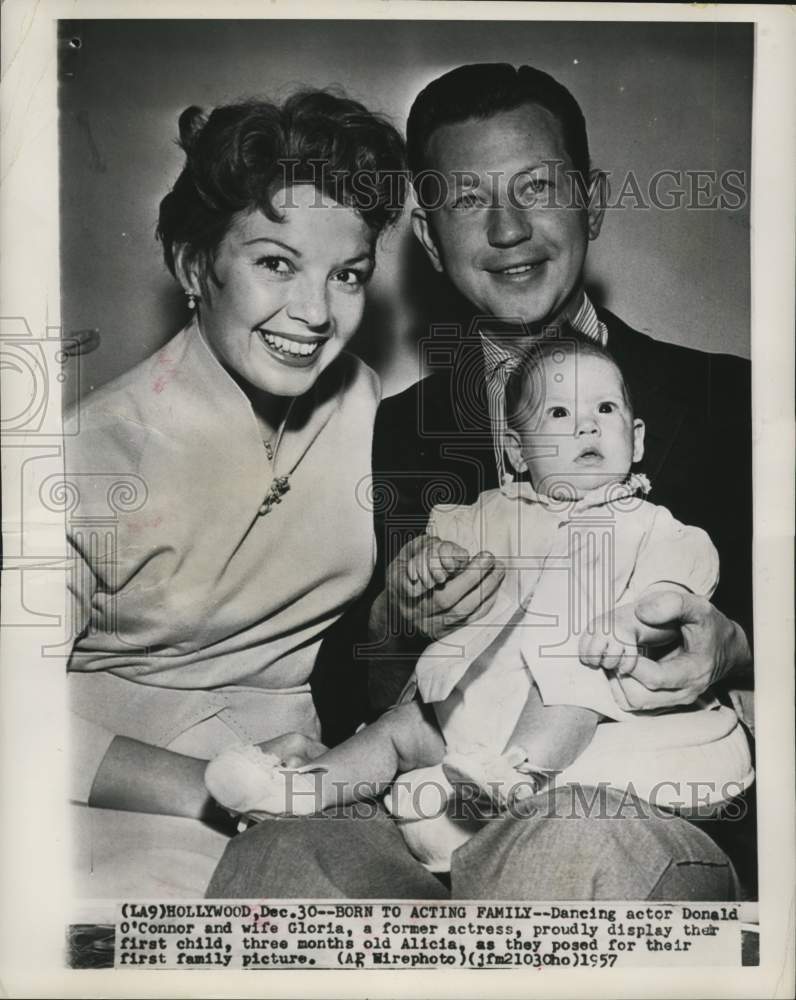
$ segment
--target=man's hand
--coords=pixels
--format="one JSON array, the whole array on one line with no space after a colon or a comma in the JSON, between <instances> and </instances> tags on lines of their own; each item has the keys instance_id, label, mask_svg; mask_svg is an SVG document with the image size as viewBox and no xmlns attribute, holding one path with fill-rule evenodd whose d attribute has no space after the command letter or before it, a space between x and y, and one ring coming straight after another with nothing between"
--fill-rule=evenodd
<instances>
[{"instance_id":1,"label":"man's hand","mask_svg":"<svg viewBox=\"0 0 796 1000\"><path fill-rule=\"evenodd\" d=\"M397 608L405 634L420 633L431 641L441 638L468 621L474 621L488 613L494 604L506 570L491 553L481 552L468 561L467 551L453 543L422 535L407 543L388 568L384 595L389 608ZM424 565L431 567L427 574L418 575L416 567ZM438 560L442 568L434 573L435 564ZM451 567L456 570L451 577ZM445 582L435 582L439 577Z\"/></svg>"},{"instance_id":2,"label":"man's hand","mask_svg":"<svg viewBox=\"0 0 796 1000\"><path fill-rule=\"evenodd\" d=\"M639 644L654 642L661 629L680 629L682 644L656 661L640 657L634 662L632 670L625 672L629 661L624 658L615 675L631 709L647 710L691 704L712 685L733 670L751 665L751 652L743 630L714 607L706 598L687 593L661 590L640 600L635 607L635 613L642 625L638 639ZM645 635L644 625L650 628L649 636Z\"/></svg>"},{"instance_id":3,"label":"man's hand","mask_svg":"<svg viewBox=\"0 0 796 1000\"><path fill-rule=\"evenodd\" d=\"M579 651L581 662L587 665L614 671L619 675L631 675L635 673L640 656L639 647L669 645L680 641L681 632L679 626L653 627L639 618L638 609L649 596L657 596L657 591L643 595L638 601L618 606L604 616L594 620L580 638ZM627 704L621 704L624 709L628 709ZM621 701L626 701L620 692ZM677 593L687 593L684 589Z\"/></svg>"}]
</instances>

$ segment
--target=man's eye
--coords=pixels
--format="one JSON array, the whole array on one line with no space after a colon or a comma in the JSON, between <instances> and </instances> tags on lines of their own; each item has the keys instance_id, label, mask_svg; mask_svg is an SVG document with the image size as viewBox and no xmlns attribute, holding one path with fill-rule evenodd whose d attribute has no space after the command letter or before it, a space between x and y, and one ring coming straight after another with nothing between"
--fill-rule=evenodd
<instances>
[{"instance_id":1,"label":"man's eye","mask_svg":"<svg viewBox=\"0 0 796 1000\"><path fill-rule=\"evenodd\" d=\"M522 205L532 205L552 186L551 182L546 178L540 177L527 177L520 186L519 184L516 192L517 202Z\"/></svg>"},{"instance_id":2,"label":"man's eye","mask_svg":"<svg viewBox=\"0 0 796 1000\"><path fill-rule=\"evenodd\" d=\"M293 269L292 265L286 258L275 256L264 256L256 260L256 265L275 274L284 275L292 273Z\"/></svg>"},{"instance_id":3,"label":"man's eye","mask_svg":"<svg viewBox=\"0 0 796 1000\"><path fill-rule=\"evenodd\" d=\"M553 418L565 418L569 416L569 412L567 408L560 406L556 406L551 409L550 414Z\"/></svg>"},{"instance_id":4,"label":"man's eye","mask_svg":"<svg viewBox=\"0 0 796 1000\"><path fill-rule=\"evenodd\" d=\"M615 405L611 402L601 402L598 407L598 413L605 414L613 412L615 409Z\"/></svg>"},{"instance_id":5,"label":"man's eye","mask_svg":"<svg viewBox=\"0 0 796 1000\"><path fill-rule=\"evenodd\" d=\"M473 191L467 191L469 192L464 192L455 199L452 207L455 209L467 209L475 207L481 202L477 193Z\"/></svg>"}]
</instances>

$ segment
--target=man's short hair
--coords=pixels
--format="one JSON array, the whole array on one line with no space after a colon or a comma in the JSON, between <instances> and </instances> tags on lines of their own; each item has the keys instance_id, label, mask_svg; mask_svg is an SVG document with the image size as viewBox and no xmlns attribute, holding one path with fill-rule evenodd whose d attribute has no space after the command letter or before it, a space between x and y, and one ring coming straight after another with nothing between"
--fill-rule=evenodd
<instances>
[{"instance_id":1,"label":"man's short hair","mask_svg":"<svg viewBox=\"0 0 796 1000\"><path fill-rule=\"evenodd\" d=\"M507 63L485 63L461 66L432 81L422 90L413 103L407 122L407 146L409 169L414 178L432 166L427 160L428 144L434 132L441 127L473 119L483 119L529 104L535 104L549 111L560 124L565 149L577 174L585 181L590 171L590 161L585 120L581 108L569 90L547 73L527 65L515 67Z\"/></svg>"}]
</instances>

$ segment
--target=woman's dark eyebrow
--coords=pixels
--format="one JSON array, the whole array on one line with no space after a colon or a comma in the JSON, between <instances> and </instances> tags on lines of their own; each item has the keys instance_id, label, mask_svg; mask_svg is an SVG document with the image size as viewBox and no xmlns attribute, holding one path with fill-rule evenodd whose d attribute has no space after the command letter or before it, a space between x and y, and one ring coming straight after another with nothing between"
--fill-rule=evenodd
<instances>
[{"instance_id":1,"label":"woman's dark eyebrow","mask_svg":"<svg viewBox=\"0 0 796 1000\"><path fill-rule=\"evenodd\" d=\"M301 257L302 255L300 251L281 241L272 237L258 237L244 242L243 245L248 246L256 243L263 242L271 243L279 246L291 253L297 257Z\"/></svg>"}]
</instances>

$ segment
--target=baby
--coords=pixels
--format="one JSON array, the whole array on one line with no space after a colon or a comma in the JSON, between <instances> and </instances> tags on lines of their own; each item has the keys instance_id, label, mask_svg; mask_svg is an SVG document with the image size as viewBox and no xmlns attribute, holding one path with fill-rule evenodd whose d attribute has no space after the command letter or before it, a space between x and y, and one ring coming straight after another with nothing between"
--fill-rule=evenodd
<instances>
[{"instance_id":1,"label":"baby","mask_svg":"<svg viewBox=\"0 0 796 1000\"><path fill-rule=\"evenodd\" d=\"M290 771L252 747L227 751L208 766L205 783L213 796L227 809L255 818L283 814L302 815L381 793L393 783L385 802L400 824L411 850L432 870L447 870L451 852L477 829L480 821L450 813L457 787L475 787L498 809L519 810L553 778L587 784L634 782L635 793L651 797L657 785L706 766L702 748L710 742L713 765L708 777L736 781L736 793L752 779L748 747L734 714L714 703L641 720L630 710L622 688L648 646L678 642L679 631L649 628L636 617L636 606L654 591L686 591L710 597L718 581L718 557L704 531L678 523L668 511L636 496L650 489L645 477L630 473L644 455L644 423L636 417L620 370L602 347L573 335L568 339L538 340L508 379L503 447L514 470L530 482L505 481L500 489L484 492L474 505L434 508L428 527L428 543L401 567L416 594L432 590L460 572L475 554L488 549L507 565L506 576L490 613L426 648L401 704L305 768ZM600 725L607 720L627 723L621 727Z\"/></svg>"}]
</instances>

